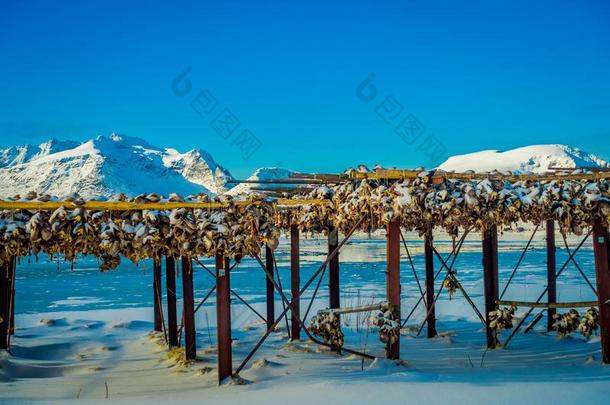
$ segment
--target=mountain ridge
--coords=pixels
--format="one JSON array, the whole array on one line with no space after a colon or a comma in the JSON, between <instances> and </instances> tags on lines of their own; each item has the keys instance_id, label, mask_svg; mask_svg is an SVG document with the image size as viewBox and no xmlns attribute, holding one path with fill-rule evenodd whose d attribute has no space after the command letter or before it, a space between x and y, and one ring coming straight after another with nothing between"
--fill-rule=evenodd
<instances>
[{"instance_id":1,"label":"mountain ridge","mask_svg":"<svg viewBox=\"0 0 610 405\"><path fill-rule=\"evenodd\" d=\"M76 193L85 198L111 197L119 193L132 196L153 191L166 196L173 192L185 195L203 193L210 195L222 194L237 195L249 193L261 183L241 183L231 187L233 178L228 170L216 162L210 153L199 147L182 153L173 148L159 148L140 138L114 134L108 136L102 135L83 142L51 139L38 145L27 144L0 149L0 198L6 198L32 191L43 193L59 198ZM459 172L489 172L494 170L516 173L544 173L551 167L575 168L580 167L610 167L609 163L597 156L568 145L551 144L547 145L532 145L506 150L486 150L453 156L440 165L438 169ZM248 180L253 181L260 180L287 179L294 171L277 167L264 167L255 170Z\"/></svg>"}]
</instances>

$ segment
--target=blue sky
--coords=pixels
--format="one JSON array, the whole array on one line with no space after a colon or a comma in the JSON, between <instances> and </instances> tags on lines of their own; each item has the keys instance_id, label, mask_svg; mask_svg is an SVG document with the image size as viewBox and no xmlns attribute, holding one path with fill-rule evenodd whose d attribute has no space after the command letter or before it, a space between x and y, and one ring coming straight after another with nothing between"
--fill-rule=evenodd
<instances>
[{"instance_id":1,"label":"blue sky","mask_svg":"<svg viewBox=\"0 0 610 405\"><path fill-rule=\"evenodd\" d=\"M203 148L240 178L258 167L280 165L297 170L316 172L335 172L360 163L407 167L427 165L443 156L485 149L504 149L535 143L568 143L610 159L610 6L606 1L474 2L453 1L289 2L255 2L15 1L0 2L0 92L0 146L40 142L51 137L82 140L113 132L145 138L152 144L182 149ZM188 68L190 89L174 79ZM416 124L399 136L395 130L407 119ZM373 73L374 99L366 101L373 87L359 85Z\"/></svg>"}]
</instances>

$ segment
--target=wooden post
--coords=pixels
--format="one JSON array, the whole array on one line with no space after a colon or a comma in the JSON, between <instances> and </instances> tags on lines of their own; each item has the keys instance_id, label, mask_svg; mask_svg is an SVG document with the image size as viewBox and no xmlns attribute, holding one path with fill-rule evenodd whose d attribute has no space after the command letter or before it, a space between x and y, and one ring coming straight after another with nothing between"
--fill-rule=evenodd
<instances>
[{"instance_id":1,"label":"wooden post","mask_svg":"<svg viewBox=\"0 0 610 405\"><path fill-rule=\"evenodd\" d=\"M17 261L15 256L11 256L9 271L9 277L7 285L9 289L8 294L10 301L8 302L9 308L9 335L14 335L15 329L15 296L16 292L15 285L16 269ZM10 337L9 339L9 346L10 344Z\"/></svg>"},{"instance_id":2,"label":"wooden post","mask_svg":"<svg viewBox=\"0 0 610 405\"><path fill-rule=\"evenodd\" d=\"M182 272L183 294L184 331L185 341L185 355L187 359L196 359L196 335L194 311L193 272L191 258L188 256L182 256Z\"/></svg>"},{"instance_id":3,"label":"wooden post","mask_svg":"<svg viewBox=\"0 0 610 405\"><path fill-rule=\"evenodd\" d=\"M387 244L386 249L387 259L387 279L386 283L387 291L387 300L393 307L400 323L401 292L400 277L400 220L394 220L387 225ZM389 359L400 359L400 333L398 333L398 340L394 343L386 347L386 357Z\"/></svg>"},{"instance_id":4,"label":"wooden post","mask_svg":"<svg viewBox=\"0 0 610 405\"><path fill-rule=\"evenodd\" d=\"M554 220L547 220L546 225L547 260L547 287L548 285L547 300L548 303L556 303L556 254L555 233ZM556 308L547 308L547 330L549 331L553 330L553 325L554 321L553 317L556 313Z\"/></svg>"},{"instance_id":5,"label":"wooden post","mask_svg":"<svg viewBox=\"0 0 610 405\"><path fill-rule=\"evenodd\" d=\"M339 265L339 254L337 254L329 261L329 308L340 308L340 296ZM336 250L338 246L338 231L331 225L329 225L328 232L328 253L330 254Z\"/></svg>"},{"instance_id":6,"label":"wooden post","mask_svg":"<svg viewBox=\"0 0 610 405\"><path fill-rule=\"evenodd\" d=\"M153 290L154 312L154 331L162 331L162 318L161 314L162 310L161 287L161 264L160 259L156 258L153 265Z\"/></svg>"},{"instance_id":7,"label":"wooden post","mask_svg":"<svg viewBox=\"0 0 610 405\"><path fill-rule=\"evenodd\" d=\"M9 318L9 310L8 306L9 300L8 275L9 271L10 261L4 261L0 266L0 349L4 350L8 349L8 343L9 327L10 323Z\"/></svg>"},{"instance_id":8,"label":"wooden post","mask_svg":"<svg viewBox=\"0 0 610 405\"><path fill-rule=\"evenodd\" d=\"M608 301L610 298L610 253L608 229L604 225L600 219L595 219L593 225L593 243L595 259L596 280L600 318L601 343L602 361L606 364L610 364L610 307Z\"/></svg>"},{"instance_id":9,"label":"wooden post","mask_svg":"<svg viewBox=\"0 0 610 405\"><path fill-rule=\"evenodd\" d=\"M176 299L176 282L175 261L173 257L167 256L165 261L166 263L166 283L167 297L168 341L169 347L174 347L178 346L178 333Z\"/></svg>"},{"instance_id":10,"label":"wooden post","mask_svg":"<svg viewBox=\"0 0 610 405\"><path fill-rule=\"evenodd\" d=\"M266 274L264 274L266 282L266 320L268 330L272 328L275 320L275 316L274 287L273 283ZM265 266L272 278L274 277L274 269L273 252L269 246L265 245L265 256L266 262Z\"/></svg>"},{"instance_id":11,"label":"wooden post","mask_svg":"<svg viewBox=\"0 0 610 405\"><path fill-rule=\"evenodd\" d=\"M429 230L425 235L425 241L424 252L426 275L426 307L428 316L426 320L427 326L427 337L430 338L437 336L436 326L435 309L434 299L435 297L434 280L434 265L433 242L432 230Z\"/></svg>"},{"instance_id":12,"label":"wooden post","mask_svg":"<svg viewBox=\"0 0 610 405\"><path fill-rule=\"evenodd\" d=\"M290 230L290 243L291 247L290 254L291 278L291 291L293 307L292 306L291 327L291 340L295 341L300 339L300 324L297 318L300 317L300 261L299 263L300 255L300 243L299 230L297 225L291 225Z\"/></svg>"},{"instance_id":13,"label":"wooden post","mask_svg":"<svg viewBox=\"0 0 610 405\"><path fill-rule=\"evenodd\" d=\"M490 313L496 309L496 301L499 295L498 274L497 232L497 226L492 226L484 232L482 244L483 250L484 291L485 297L485 315L486 323L489 324ZM487 348L495 348L497 344L494 331L488 326L486 326L486 332Z\"/></svg>"},{"instance_id":14,"label":"wooden post","mask_svg":"<svg viewBox=\"0 0 610 405\"><path fill-rule=\"evenodd\" d=\"M218 366L218 373L219 383L228 377L232 376L232 358L231 335L231 317L230 294L230 265L229 258L221 255L216 255L216 287L217 330Z\"/></svg>"}]
</instances>

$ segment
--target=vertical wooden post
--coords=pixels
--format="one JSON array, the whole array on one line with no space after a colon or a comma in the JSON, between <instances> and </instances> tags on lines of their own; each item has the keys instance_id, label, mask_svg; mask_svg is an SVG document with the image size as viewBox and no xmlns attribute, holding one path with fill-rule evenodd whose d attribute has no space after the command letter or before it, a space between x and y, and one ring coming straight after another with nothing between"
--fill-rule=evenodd
<instances>
[{"instance_id":1,"label":"vertical wooden post","mask_svg":"<svg viewBox=\"0 0 610 405\"><path fill-rule=\"evenodd\" d=\"M300 339L300 324L297 318L300 317L300 243L299 230L297 225L291 225L290 230L290 244L291 248L290 253L291 279L291 292L293 307L292 306L291 327L291 340L295 341Z\"/></svg>"},{"instance_id":2,"label":"vertical wooden post","mask_svg":"<svg viewBox=\"0 0 610 405\"><path fill-rule=\"evenodd\" d=\"M185 341L185 355L187 359L196 359L196 334L194 312L193 272L192 267L191 257L187 256L182 256L182 272L183 294L184 331Z\"/></svg>"},{"instance_id":3,"label":"vertical wooden post","mask_svg":"<svg viewBox=\"0 0 610 405\"><path fill-rule=\"evenodd\" d=\"M394 220L387 225L387 242L386 251L387 273L386 288L387 286L387 300L394 308L394 310L400 322L401 295L400 272L400 220ZM389 359L400 359L400 332L397 341L386 347L386 357Z\"/></svg>"},{"instance_id":4,"label":"vertical wooden post","mask_svg":"<svg viewBox=\"0 0 610 405\"><path fill-rule=\"evenodd\" d=\"M9 318L9 307L8 309L9 298L8 277L10 262L5 260L0 266L0 349L8 350L8 343L9 327L10 323Z\"/></svg>"},{"instance_id":5,"label":"vertical wooden post","mask_svg":"<svg viewBox=\"0 0 610 405\"><path fill-rule=\"evenodd\" d=\"M485 299L485 316L486 322L489 326L490 313L496 309L496 303L499 294L498 275L497 230L497 226L494 225L489 227L484 233L482 242L483 252L484 289ZM486 326L486 332L487 348L495 348L497 344L494 331L488 326Z\"/></svg>"},{"instance_id":6,"label":"vertical wooden post","mask_svg":"<svg viewBox=\"0 0 610 405\"><path fill-rule=\"evenodd\" d=\"M219 383L232 375L232 358L231 335L231 317L230 294L230 265L229 258L221 255L216 255L216 297L217 319L217 337L218 359L218 373Z\"/></svg>"},{"instance_id":7,"label":"vertical wooden post","mask_svg":"<svg viewBox=\"0 0 610 405\"><path fill-rule=\"evenodd\" d=\"M275 316L274 287L273 283L266 274L264 274L266 282L266 314L267 328L268 330L272 328L275 321ZM274 277L274 268L273 253L270 247L266 245L265 248L265 257L266 261L265 266L272 278Z\"/></svg>"},{"instance_id":8,"label":"vertical wooden post","mask_svg":"<svg viewBox=\"0 0 610 405\"><path fill-rule=\"evenodd\" d=\"M175 261L173 257L167 255L166 260L166 283L167 297L168 341L169 347L174 347L178 346L178 336L176 294L176 282Z\"/></svg>"},{"instance_id":9,"label":"vertical wooden post","mask_svg":"<svg viewBox=\"0 0 610 405\"><path fill-rule=\"evenodd\" d=\"M329 308L340 308L340 300L339 255L338 253L329 261ZM328 226L328 253L330 254L336 250L338 246L338 230L331 225Z\"/></svg>"},{"instance_id":10,"label":"vertical wooden post","mask_svg":"<svg viewBox=\"0 0 610 405\"><path fill-rule=\"evenodd\" d=\"M547 300L548 303L556 303L556 255L555 232L554 221L549 219L546 223L546 233L547 255L547 287L548 285ZM549 331L553 330L553 325L554 321L553 317L556 313L556 308L547 308L547 330Z\"/></svg>"},{"instance_id":11,"label":"vertical wooden post","mask_svg":"<svg viewBox=\"0 0 610 405\"><path fill-rule=\"evenodd\" d=\"M600 219L595 219L593 225L593 243L595 259L596 280L600 318L599 320L601 333L601 341L602 361L606 364L610 364L610 307L608 301L610 298L610 253L608 229L604 225Z\"/></svg>"},{"instance_id":12,"label":"vertical wooden post","mask_svg":"<svg viewBox=\"0 0 610 405\"><path fill-rule=\"evenodd\" d=\"M9 335L14 335L15 329L15 298L16 292L15 285L16 269L17 261L15 256L11 256L9 272L9 277L8 286L9 290L8 295L10 299L9 304ZM10 337L9 339L9 346L10 344Z\"/></svg>"},{"instance_id":13,"label":"vertical wooden post","mask_svg":"<svg viewBox=\"0 0 610 405\"><path fill-rule=\"evenodd\" d=\"M434 278L434 265L433 242L432 230L430 229L425 235L425 241L424 252L426 275L426 307L428 316L426 320L427 326L427 337L430 338L437 336L436 326L435 309L434 299L435 297Z\"/></svg>"},{"instance_id":14,"label":"vertical wooden post","mask_svg":"<svg viewBox=\"0 0 610 405\"><path fill-rule=\"evenodd\" d=\"M162 331L162 318L161 313L162 309L161 288L161 263L159 258L155 258L153 266L153 290L154 312L154 331Z\"/></svg>"}]
</instances>

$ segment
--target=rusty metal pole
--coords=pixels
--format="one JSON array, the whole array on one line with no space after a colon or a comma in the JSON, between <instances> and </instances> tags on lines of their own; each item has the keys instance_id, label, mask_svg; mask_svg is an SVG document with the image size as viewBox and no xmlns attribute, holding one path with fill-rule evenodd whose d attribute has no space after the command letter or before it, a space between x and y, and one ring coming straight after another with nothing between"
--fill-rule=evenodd
<instances>
[{"instance_id":1,"label":"rusty metal pole","mask_svg":"<svg viewBox=\"0 0 610 405\"><path fill-rule=\"evenodd\" d=\"M231 315L230 292L230 265L229 258L222 255L216 255L216 298L217 320L217 337L218 359L218 373L219 383L228 377L232 376L232 357L231 334Z\"/></svg>"},{"instance_id":2,"label":"rusty metal pole","mask_svg":"<svg viewBox=\"0 0 610 405\"><path fill-rule=\"evenodd\" d=\"M426 320L427 328L427 337L430 338L437 336L436 326L435 309L435 305L434 303L435 299L434 280L435 276L434 271L434 265L433 242L432 229L425 233L425 241L424 252L426 275L426 307L428 315Z\"/></svg>"},{"instance_id":3,"label":"rusty metal pole","mask_svg":"<svg viewBox=\"0 0 610 405\"><path fill-rule=\"evenodd\" d=\"M182 273L183 295L184 330L185 342L185 355L187 359L196 359L196 335L194 311L193 271L191 257L187 256L182 256Z\"/></svg>"},{"instance_id":4,"label":"rusty metal pole","mask_svg":"<svg viewBox=\"0 0 610 405\"><path fill-rule=\"evenodd\" d=\"M596 280L600 318L601 343L602 359L603 363L610 364L610 307L608 301L610 298L610 251L608 230L604 225L601 219L595 219L593 225L593 243L595 259Z\"/></svg>"},{"instance_id":5,"label":"rusty metal pole","mask_svg":"<svg viewBox=\"0 0 610 405\"><path fill-rule=\"evenodd\" d=\"M496 310L497 305L496 302L499 293L498 276L498 261L497 238L497 226L490 226L490 228L484 231L482 244L483 256L484 287L485 303L486 337L488 348L495 348L497 343L494 332L489 326L490 313Z\"/></svg>"},{"instance_id":6,"label":"rusty metal pole","mask_svg":"<svg viewBox=\"0 0 610 405\"><path fill-rule=\"evenodd\" d=\"M176 301L176 282L175 261L173 257L167 256L165 260L166 264L166 283L167 297L168 341L169 347L178 347L178 342L177 308Z\"/></svg>"},{"instance_id":7,"label":"rusty metal pole","mask_svg":"<svg viewBox=\"0 0 610 405\"><path fill-rule=\"evenodd\" d=\"M340 296L339 265L339 254L337 254L329 261L329 308L340 308ZM331 254L338 248L338 230L331 225L328 226L328 253Z\"/></svg>"},{"instance_id":8,"label":"rusty metal pole","mask_svg":"<svg viewBox=\"0 0 610 405\"><path fill-rule=\"evenodd\" d=\"M8 277L10 262L5 260L0 266L0 349L8 349L9 320L9 310L8 306L9 298Z\"/></svg>"},{"instance_id":9,"label":"rusty metal pole","mask_svg":"<svg viewBox=\"0 0 610 405\"><path fill-rule=\"evenodd\" d=\"M400 320L401 295L400 274L400 220L394 220L387 225L386 259L387 263L387 279L386 283L387 293L387 300L393 307L398 319ZM400 334L399 332L397 341L392 344L387 346L386 351L386 357L389 359L400 359Z\"/></svg>"},{"instance_id":10,"label":"rusty metal pole","mask_svg":"<svg viewBox=\"0 0 610 405\"><path fill-rule=\"evenodd\" d=\"M300 339L300 324L298 319L300 318L300 239L298 225L291 225L290 230L290 244L291 248L290 253L291 279L291 291L293 307L292 306L291 325L291 340L295 341Z\"/></svg>"},{"instance_id":11,"label":"rusty metal pole","mask_svg":"<svg viewBox=\"0 0 610 405\"><path fill-rule=\"evenodd\" d=\"M556 303L556 255L555 232L554 220L548 220L546 223L546 233L547 255L547 284L548 288L547 295L547 303ZM547 330L549 331L553 330L553 325L554 321L553 317L556 313L556 308L547 308Z\"/></svg>"},{"instance_id":12,"label":"rusty metal pole","mask_svg":"<svg viewBox=\"0 0 610 405\"><path fill-rule=\"evenodd\" d=\"M274 286L272 282L265 273L266 287L266 317L267 329L271 329L273 326L275 318ZM274 275L274 267L273 252L269 246L265 245L265 250L266 268L273 278Z\"/></svg>"},{"instance_id":13,"label":"rusty metal pole","mask_svg":"<svg viewBox=\"0 0 610 405\"><path fill-rule=\"evenodd\" d=\"M154 331L162 331L162 318L161 313L162 309L161 300L161 264L160 259L154 259L153 270L153 290L154 312Z\"/></svg>"}]
</instances>

